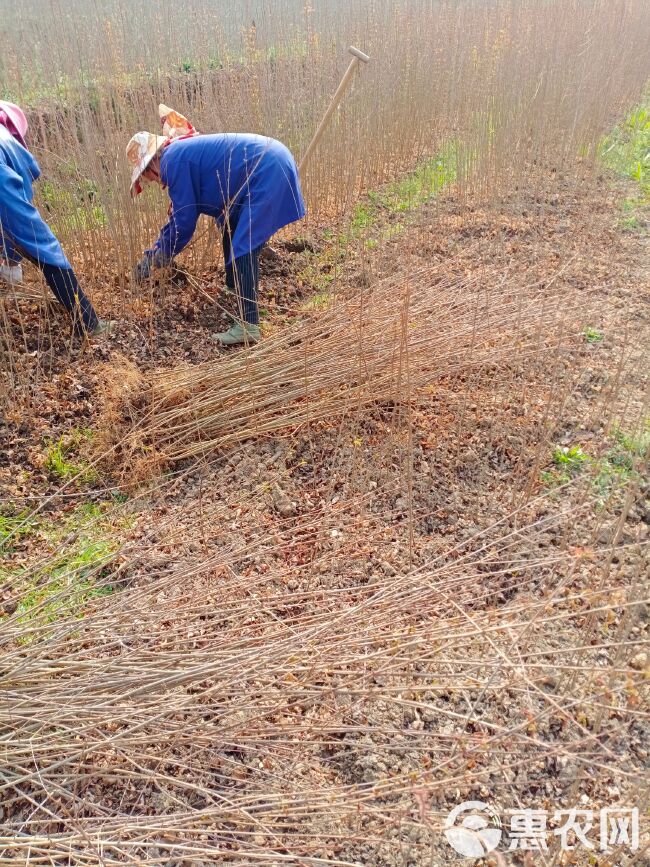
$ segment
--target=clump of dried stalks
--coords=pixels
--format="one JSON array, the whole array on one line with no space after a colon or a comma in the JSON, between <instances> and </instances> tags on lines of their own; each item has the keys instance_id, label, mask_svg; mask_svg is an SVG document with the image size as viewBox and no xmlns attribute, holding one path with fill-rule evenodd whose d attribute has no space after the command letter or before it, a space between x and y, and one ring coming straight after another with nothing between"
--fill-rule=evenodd
<instances>
[{"instance_id":1,"label":"clump of dried stalks","mask_svg":"<svg viewBox=\"0 0 650 867\"><path fill-rule=\"evenodd\" d=\"M204 365L179 367L158 373L134 398L140 407L140 418L134 429L114 423L117 417L132 418L133 391L121 409L109 400L107 406L112 421L99 427L111 431L116 445L131 458L145 447L168 463L222 449L247 439L288 431L318 421L355 414L371 403L404 401L415 388L460 371L520 359L558 345L566 334L568 309L557 302L552 286L526 285L495 271L482 271L480 277L453 277L440 267L428 267L403 278L382 280L372 291L361 290L356 296L243 352Z\"/></svg>"},{"instance_id":2,"label":"clump of dried stalks","mask_svg":"<svg viewBox=\"0 0 650 867\"><path fill-rule=\"evenodd\" d=\"M164 468L164 461L161 455L148 447L145 439L139 432L144 412L144 406L148 389L144 375L128 358L119 356L109 363L102 365L98 395L99 416L96 433L88 449L88 458L102 461L104 465L119 465L128 470L128 480L131 485L136 485L159 475Z\"/></svg>"}]
</instances>

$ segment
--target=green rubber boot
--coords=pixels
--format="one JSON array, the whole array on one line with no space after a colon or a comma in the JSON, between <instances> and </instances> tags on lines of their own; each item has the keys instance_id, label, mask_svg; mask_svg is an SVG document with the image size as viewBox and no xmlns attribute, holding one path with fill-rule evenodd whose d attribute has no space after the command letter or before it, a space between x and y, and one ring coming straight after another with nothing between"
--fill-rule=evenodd
<instances>
[{"instance_id":1,"label":"green rubber boot","mask_svg":"<svg viewBox=\"0 0 650 867\"><path fill-rule=\"evenodd\" d=\"M117 322L109 320L98 319L97 323L93 330L89 332L91 337L96 337L113 334L115 333L117 326Z\"/></svg>"},{"instance_id":2,"label":"green rubber boot","mask_svg":"<svg viewBox=\"0 0 650 867\"><path fill-rule=\"evenodd\" d=\"M259 327L254 325L246 324L235 322L228 331L213 335L214 339L224 346L230 346L246 344L254 344L260 341L261 337Z\"/></svg>"}]
</instances>

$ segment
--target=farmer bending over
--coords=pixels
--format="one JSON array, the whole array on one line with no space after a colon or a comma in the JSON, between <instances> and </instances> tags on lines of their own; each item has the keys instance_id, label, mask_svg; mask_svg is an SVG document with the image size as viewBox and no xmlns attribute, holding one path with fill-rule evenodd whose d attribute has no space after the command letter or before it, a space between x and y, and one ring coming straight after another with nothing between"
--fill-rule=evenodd
<instances>
[{"instance_id":1,"label":"farmer bending over","mask_svg":"<svg viewBox=\"0 0 650 867\"><path fill-rule=\"evenodd\" d=\"M41 174L38 164L26 147L25 138L28 127L27 119L19 107L9 102L0 101L0 280L12 284L22 282L22 269L19 263L24 258L38 266L57 299L68 311L79 329L89 335L96 336L109 331L113 324L99 319L91 303L79 285L75 275L57 239L32 203L33 195L32 184Z\"/></svg>"},{"instance_id":2,"label":"farmer bending over","mask_svg":"<svg viewBox=\"0 0 650 867\"><path fill-rule=\"evenodd\" d=\"M159 110L163 126L164 137L139 131L127 145L127 157L133 166L131 192L134 197L141 192L141 180L157 182L167 189L171 200L168 223L164 226L157 241L135 268L133 277L138 283L149 277L153 269L167 265L192 239L200 213L213 217L222 231L227 287L236 291L239 303L239 317L228 331L214 336L222 345L234 345L260 340L258 303L259 255L262 247L275 232L306 215L295 160L284 145L273 139L251 134L228 134L200 135L181 115L162 105Z\"/></svg>"}]
</instances>

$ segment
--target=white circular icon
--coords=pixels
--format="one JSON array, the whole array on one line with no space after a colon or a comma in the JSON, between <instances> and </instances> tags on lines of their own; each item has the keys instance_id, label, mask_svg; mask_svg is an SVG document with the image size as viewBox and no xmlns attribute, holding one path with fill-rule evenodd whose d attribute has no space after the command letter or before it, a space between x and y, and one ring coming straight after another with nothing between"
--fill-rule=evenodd
<instances>
[{"instance_id":1,"label":"white circular icon","mask_svg":"<svg viewBox=\"0 0 650 867\"><path fill-rule=\"evenodd\" d=\"M454 808L447 817L445 824L445 836L448 842L457 853L468 858L480 858L495 850L499 844L502 834L500 819L493 809L486 803L479 801L469 801L461 804ZM461 814L469 814L463 816L462 821L457 826L456 821Z\"/></svg>"}]
</instances>

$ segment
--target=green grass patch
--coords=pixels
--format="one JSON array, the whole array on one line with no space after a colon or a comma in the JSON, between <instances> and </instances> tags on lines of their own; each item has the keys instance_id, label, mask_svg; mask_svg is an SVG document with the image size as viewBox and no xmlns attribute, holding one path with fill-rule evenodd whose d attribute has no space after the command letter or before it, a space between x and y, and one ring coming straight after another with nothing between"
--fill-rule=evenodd
<instances>
[{"instance_id":1,"label":"green grass patch","mask_svg":"<svg viewBox=\"0 0 650 867\"><path fill-rule=\"evenodd\" d=\"M392 184L379 194L378 199L381 205L393 213L400 213L420 207L437 196L442 189L456 181L457 173L457 150L456 143L451 143L442 152L431 159L425 161L403 179Z\"/></svg>"},{"instance_id":2,"label":"green grass patch","mask_svg":"<svg viewBox=\"0 0 650 867\"><path fill-rule=\"evenodd\" d=\"M633 460L638 459L645 459L650 457L650 417L645 420L644 426L638 432L630 434L619 428L615 429L613 433L613 437L619 450L628 458Z\"/></svg>"},{"instance_id":3,"label":"green grass patch","mask_svg":"<svg viewBox=\"0 0 650 867\"><path fill-rule=\"evenodd\" d=\"M308 301L308 307L312 309L324 309L329 305L331 298L330 294L327 292L321 292L313 295Z\"/></svg>"},{"instance_id":4,"label":"green grass patch","mask_svg":"<svg viewBox=\"0 0 650 867\"><path fill-rule=\"evenodd\" d=\"M382 216L403 213L415 210L437 196L441 190L455 181L457 176L457 146L452 142L437 155L422 162L402 179L392 182L380 190L368 192L365 200L356 206L349 227L349 233L352 238L358 237L381 221Z\"/></svg>"},{"instance_id":5,"label":"green grass patch","mask_svg":"<svg viewBox=\"0 0 650 867\"><path fill-rule=\"evenodd\" d=\"M107 539L94 539L84 536L40 571L23 577L25 585L17 609L19 623L24 626L39 625L53 622L59 618L67 616L82 617L85 606L90 600L112 594L114 586L105 582L103 572L117 550L117 544Z\"/></svg>"},{"instance_id":6,"label":"green grass patch","mask_svg":"<svg viewBox=\"0 0 650 867\"><path fill-rule=\"evenodd\" d=\"M92 438L92 430L85 429L76 429L55 441L51 440L46 441L46 452L44 464L45 468L52 477L65 481L75 478L79 484L94 484L98 479L98 474L81 456L82 447Z\"/></svg>"},{"instance_id":7,"label":"green grass patch","mask_svg":"<svg viewBox=\"0 0 650 867\"><path fill-rule=\"evenodd\" d=\"M0 570L0 583L10 588L12 596L18 599L15 615L19 624L27 629L41 627L63 617L81 618L89 601L112 594L116 588L109 580L109 567L121 545L121 534L134 523L131 518L115 511L114 502L80 504L67 515L54 521L45 518L29 524L30 532L38 534L37 561L27 565L6 566ZM32 637L27 633L20 641L28 644Z\"/></svg>"},{"instance_id":8,"label":"green grass patch","mask_svg":"<svg viewBox=\"0 0 650 867\"><path fill-rule=\"evenodd\" d=\"M557 468L575 474L581 471L590 460L589 455L584 452L579 445L568 447L556 447L553 452L552 458L554 463Z\"/></svg>"},{"instance_id":9,"label":"green grass patch","mask_svg":"<svg viewBox=\"0 0 650 867\"><path fill-rule=\"evenodd\" d=\"M599 150L601 159L608 167L619 175L636 182L639 189L639 196L625 200L622 207L624 214L618 222L619 229L624 232L645 233L650 219L650 91L641 103L633 109L602 143Z\"/></svg>"},{"instance_id":10,"label":"green grass patch","mask_svg":"<svg viewBox=\"0 0 650 867\"><path fill-rule=\"evenodd\" d=\"M578 445L569 447L555 446L551 456L553 467L540 473L541 482L548 488L556 487L570 483L589 463L592 458Z\"/></svg>"},{"instance_id":11,"label":"green grass patch","mask_svg":"<svg viewBox=\"0 0 650 867\"><path fill-rule=\"evenodd\" d=\"M327 266L323 267L318 261L309 264L300 272L299 277L300 280L310 286L320 300L313 306L320 307L324 306L323 301L325 297L329 298L329 288L334 280L335 272ZM311 306L311 298L307 302L308 306Z\"/></svg>"},{"instance_id":12,"label":"green grass patch","mask_svg":"<svg viewBox=\"0 0 650 867\"><path fill-rule=\"evenodd\" d=\"M646 221L641 215L631 215L619 219L618 223L618 227L622 232L631 233L644 233L646 230Z\"/></svg>"},{"instance_id":13,"label":"green grass patch","mask_svg":"<svg viewBox=\"0 0 650 867\"><path fill-rule=\"evenodd\" d=\"M29 535L34 530L34 522L29 516L29 512L25 511L15 512L9 507L2 507L2 511L0 511L0 552L5 553L9 553L20 539Z\"/></svg>"},{"instance_id":14,"label":"green grass patch","mask_svg":"<svg viewBox=\"0 0 650 867\"><path fill-rule=\"evenodd\" d=\"M571 476L565 472L559 472L553 469L554 470L545 470L540 473L540 478L544 486L548 488L554 488L569 483L571 480Z\"/></svg>"},{"instance_id":15,"label":"green grass patch","mask_svg":"<svg viewBox=\"0 0 650 867\"><path fill-rule=\"evenodd\" d=\"M45 217L51 225L55 234L67 230L87 230L104 227L107 223L106 213L98 200L98 187L92 180L78 177L73 167L63 169L64 176L62 180L44 179L36 188L38 201ZM47 214L52 214L52 218L48 218Z\"/></svg>"},{"instance_id":16,"label":"green grass patch","mask_svg":"<svg viewBox=\"0 0 650 867\"><path fill-rule=\"evenodd\" d=\"M354 236L362 230L369 228L374 224L377 218L376 209L371 203L362 203L356 206L350 225L351 232Z\"/></svg>"},{"instance_id":17,"label":"green grass patch","mask_svg":"<svg viewBox=\"0 0 650 867\"><path fill-rule=\"evenodd\" d=\"M612 437L615 443L606 453L595 467L594 485L600 496L608 496L616 489L632 481L638 480L640 476L637 466L640 460L647 458L650 450L650 429L646 424L646 430L635 435L627 433L621 430L614 430Z\"/></svg>"},{"instance_id":18,"label":"green grass patch","mask_svg":"<svg viewBox=\"0 0 650 867\"><path fill-rule=\"evenodd\" d=\"M601 157L607 165L619 174L637 182L643 195L644 202L650 200L650 92L640 105L636 106L613 131L605 140L601 146Z\"/></svg>"}]
</instances>

